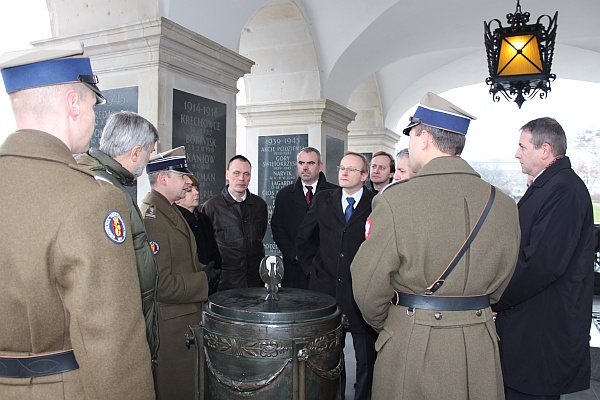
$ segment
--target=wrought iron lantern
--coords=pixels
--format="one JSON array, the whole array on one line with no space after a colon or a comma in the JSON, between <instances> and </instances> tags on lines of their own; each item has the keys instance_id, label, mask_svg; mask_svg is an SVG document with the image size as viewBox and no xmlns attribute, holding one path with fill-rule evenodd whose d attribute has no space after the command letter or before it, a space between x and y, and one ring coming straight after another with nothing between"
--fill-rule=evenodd
<instances>
[{"instance_id":1,"label":"wrought iron lantern","mask_svg":"<svg viewBox=\"0 0 600 400\"><path fill-rule=\"evenodd\" d=\"M546 97L551 89L550 84L557 76L551 73L551 67L555 42L558 10L552 19L549 15L543 15L538 18L535 24L529 24L530 13L521 11L520 1L518 0L515 13L507 14L507 21L511 27L503 27L499 19L493 19L488 23L484 21L484 39L490 76L485 81L490 87L489 93L493 96L495 102L500 101L500 93L509 101L514 101L520 109L524 101L533 99L538 92L542 99ZM545 17L548 21L547 29L541 22ZM497 27L492 31L492 27L495 23Z\"/></svg>"}]
</instances>

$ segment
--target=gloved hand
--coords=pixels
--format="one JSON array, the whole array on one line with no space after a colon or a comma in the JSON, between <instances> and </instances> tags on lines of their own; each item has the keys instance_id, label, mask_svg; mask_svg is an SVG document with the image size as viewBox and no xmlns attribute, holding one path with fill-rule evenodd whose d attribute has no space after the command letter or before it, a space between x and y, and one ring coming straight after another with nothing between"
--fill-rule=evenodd
<instances>
[{"instance_id":1,"label":"gloved hand","mask_svg":"<svg viewBox=\"0 0 600 400\"><path fill-rule=\"evenodd\" d=\"M204 271L207 277L209 289L209 294L215 293L221 274L221 268L216 267L214 261L211 261L205 266Z\"/></svg>"}]
</instances>

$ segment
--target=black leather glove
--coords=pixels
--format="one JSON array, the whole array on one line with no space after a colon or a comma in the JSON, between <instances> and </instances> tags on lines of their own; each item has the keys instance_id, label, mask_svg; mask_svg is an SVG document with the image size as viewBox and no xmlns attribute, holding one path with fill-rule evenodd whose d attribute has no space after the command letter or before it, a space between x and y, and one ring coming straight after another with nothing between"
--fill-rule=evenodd
<instances>
[{"instance_id":1,"label":"black leather glove","mask_svg":"<svg viewBox=\"0 0 600 400\"><path fill-rule=\"evenodd\" d=\"M212 289L216 289L217 286L221 275L221 268L217 268L215 265L214 261L211 261L205 266L204 271L207 277L209 289L209 293ZM212 292L217 291L215 290Z\"/></svg>"}]
</instances>

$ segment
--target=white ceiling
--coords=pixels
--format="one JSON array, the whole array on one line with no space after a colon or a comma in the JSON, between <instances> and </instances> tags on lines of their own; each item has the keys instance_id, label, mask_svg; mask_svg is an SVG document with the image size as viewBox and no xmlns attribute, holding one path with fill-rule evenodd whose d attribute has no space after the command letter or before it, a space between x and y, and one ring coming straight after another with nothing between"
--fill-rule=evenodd
<instances>
[{"instance_id":1,"label":"white ceiling","mask_svg":"<svg viewBox=\"0 0 600 400\"><path fill-rule=\"evenodd\" d=\"M496 0L273 0L279 2L294 1L303 12L313 35L323 83L323 97L346 106L354 89L367 77L374 73L378 83L386 128L395 130L399 118L428 91L441 92L457 87L483 82L488 75L483 39L483 22L497 18L507 27L506 14L515 12L516 1ZM541 15L559 11L556 47L552 70L558 77L600 83L600 27L598 20L600 13L600 0L521 0L522 12L530 12L532 23ZM238 51L240 36L246 22L259 8L271 2L267 0L161 0L160 5L162 15L234 51Z\"/></svg>"}]
</instances>

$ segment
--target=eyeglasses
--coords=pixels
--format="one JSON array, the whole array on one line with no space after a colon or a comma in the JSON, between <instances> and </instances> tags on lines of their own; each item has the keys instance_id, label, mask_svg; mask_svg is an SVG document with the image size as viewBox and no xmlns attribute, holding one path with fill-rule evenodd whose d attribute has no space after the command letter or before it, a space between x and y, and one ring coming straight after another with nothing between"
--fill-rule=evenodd
<instances>
[{"instance_id":1,"label":"eyeglasses","mask_svg":"<svg viewBox=\"0 0 600 400\"><path fill-rule=\"evenodd\" d=\"M362 171L356 168L352 167L337 166L337 170L340 171L347 171L350 173L358 172L362 172Z\"/></svg>"}]
</instances>

